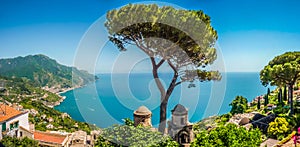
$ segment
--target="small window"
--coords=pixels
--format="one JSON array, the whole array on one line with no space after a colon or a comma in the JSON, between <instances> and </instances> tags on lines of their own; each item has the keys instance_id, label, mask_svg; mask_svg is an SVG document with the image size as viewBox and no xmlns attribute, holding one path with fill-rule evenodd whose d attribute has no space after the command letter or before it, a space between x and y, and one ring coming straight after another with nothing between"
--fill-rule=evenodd
<instances>
[{"instance_id":1,"label":"small window","mask_svg":"<svg viewBox=\"0 0 300 147\"><path fill-rule=\"evenodd\" d=\"M23 132L21 130L20 132L20 137L24 136L23 135Z\"/></svg>"},{"instance_id":2,"label":"small window","mask_svg":"<svg viewBox=\"0 0 300 147\"><path fill-rule=\"evenodd\" d=\"M181 118L181 124L184 125L185 123L184 118Z\"/></svg>"},{"instance_id":3,"label":"small window","mask_svg":"<svg viewBox=\"0 0 300 147\"><path fill-rule=\"evenodd\" d=\"M6 131L6 123L5 121L2 125L2 131Z\"/></svg>"},{"instance_id":4,"label":"small window","mask_svg":"<svg viewBox=\"0 0 300 147\"><path fill-rule=\"evenodd\" d=\"M10 130L12 130L14 126L12 125L14 124L10 124Z\"/></svg>"},{"instance_id":5,"label":"small window","mask_svg":"<svg viewBox=\"0 0 300 147\"><path fill-rule=\"evenodd\" d=\"M18 128L19 124L19 122L15 122L14 127L17 128Z\"/></svg>"}]
</instances>

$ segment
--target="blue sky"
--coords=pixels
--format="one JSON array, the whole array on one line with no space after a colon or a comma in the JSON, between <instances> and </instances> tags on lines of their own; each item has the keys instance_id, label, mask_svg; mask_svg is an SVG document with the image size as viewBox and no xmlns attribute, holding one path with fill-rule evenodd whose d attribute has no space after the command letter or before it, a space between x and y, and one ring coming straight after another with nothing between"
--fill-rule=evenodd
<instances>
[{"instance_id":1,"label":"blue sky","mask_svg":"<svg viewBox=\"0 0 300 147\"><path fill-rule=\"evenodd\" d=\"M245 1L237 0L198 0L184 1L166 0L161 2L165 2L177 5L186 9L198 9L202 10L211 17L212 25L218 32L219 37L218 42L226 67L226 71L256 72L260 70L275 56L283 53L287 51L300 51L300 23L298 7L300 3L298 0L249 0ZM1 0L0 5L0 58L23 56L30 54L45 54L65 65L73 65L74 57L76 53L76 49L83 35L93 23L111 9L120 7L129 3L142 2L135 0L112 0L108 1L94 0L87 1L81 0L76 1L66 0L28 0L24 1L16 0ZM108 67L102 67L103 63L96 67L96 71L100 72ZM104 57L108 59L112 56L107 52ZM117 50L111 53L116 54Z\"/></svg>"}]
</instances>

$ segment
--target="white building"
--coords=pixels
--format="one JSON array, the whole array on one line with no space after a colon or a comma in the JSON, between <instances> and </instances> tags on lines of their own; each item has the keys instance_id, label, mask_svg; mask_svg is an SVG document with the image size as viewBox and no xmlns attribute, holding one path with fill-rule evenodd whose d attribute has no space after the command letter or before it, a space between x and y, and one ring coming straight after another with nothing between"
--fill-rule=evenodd
<instances>
[{"instance_id":1,"label":"white building","mask_svg":"<svg viewBox=\"0 0 300 147\"><path fill-rule=\"evenodd\" d=\"M7 135L13 137L22 137L23 134L21 130L20 132L20 128L21 126L24 130L25 129L29 130L28 113L29 112L22 112L15 109L9 106L4 104L0 104L0 131L1 129L0 137L0 141L4 135Z\"/></svg>"}]
</instances>

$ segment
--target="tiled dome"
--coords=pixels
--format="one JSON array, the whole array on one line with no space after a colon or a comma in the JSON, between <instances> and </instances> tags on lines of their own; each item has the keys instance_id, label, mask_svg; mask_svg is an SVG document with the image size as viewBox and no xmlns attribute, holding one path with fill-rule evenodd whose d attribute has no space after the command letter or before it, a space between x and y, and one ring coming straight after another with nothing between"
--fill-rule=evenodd
<instances>
[{"instance_id":1,"label":"tiled dome","mask_svg":"<svg viewBox=\"0 0 300 147\"><path fill-rule=\"evenodd\" d=\"M153 113L145 106L141 106L136 110L135 109L134 114L137 115L148 115Z\"/></svg>"},{"instance_id":2,"label":"tiled dome","mask_svg":"<svg viewBox=\"0 0 300 147\"><path fill-rule=\"evenodd\" d=\"M188 110L182 105L181 104L177 104L172 111L172 114L182 115L187 114Z\"/></svg>"}]
</instances>

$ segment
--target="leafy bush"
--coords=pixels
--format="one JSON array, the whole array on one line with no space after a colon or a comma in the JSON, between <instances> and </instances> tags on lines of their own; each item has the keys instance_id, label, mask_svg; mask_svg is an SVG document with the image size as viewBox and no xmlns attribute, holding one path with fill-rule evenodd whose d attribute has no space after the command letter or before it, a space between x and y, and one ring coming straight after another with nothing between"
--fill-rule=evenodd
<instances>
[{"instance_id":1,"label":"leafy bush","mask_svg":"<svg viewBox=\"0 0 300 147\"><path fill-rule=\"evenodd\" d=\"M6 147L38 147L38 142L34 140L30 139L26 137L22 139L14 138L8 136L4 136L2 140L0 142Z\"/></svg>"},{"instance_id":2,"label":"leafy bush","mask_svg":"<svg viewBox=\"0 0 300 147\"><path fill-rule=\"evenodd\" d=\"M124 120L124 124L128 126L134 126L134 121L128 118L125 118Z\"/></svg>"},{"instance_id":3,"label":"leafy bush","mask_svg":"<svg viewBox=\"0 0 300 147\"><path fill-rule=\"evenodd\" d=\"M281 140L286 136L289 130L288 125L289 127L289 123L285 120L287 119L281 117L277 117L274 121L274 122L269 123L268 131L268 135L271 137Z\"/></svg>"},{"instance_id":4,"label":"leafy bush","mask_svg":"<svg viewBox=\"0 0 300 147\"><path fill-rule=\"evenodd\" d=\"M124 146L144 146L159 147L161 146L174 147L178 146L178 143L174 141L169 137L167 136L163 136L160 132L151 130L148 128L140 126L137 127L125 125L116 125L114 126L109 128L103 129L103 131L99 138L97 140L95 144L96 147L108 147L115 146L119 147Z\"/></svg>"},{"instance_id":5,"label":"leafy bush","mask_svg":"<svg viewBox=\"0 0 300 147\"><path fill-rule=\"evenodd\" d=\"M248 103L247 99L242 96L237 96L230 104L230 106L232 106L230 113L234 115L234 114L243 113L247 110L248 106L247 103Z\"/></svg>"},{"instance_id":6,"label":"leafy bush","mask_svg":"<svg viewBox=\"0 0 300 147\"><path fill-rule=\"evenodd\" d=\"M232 116L229 112L228 114L224 114L218 117L219 118L215 121L220 125L224 125L229 121Z\"/></svg>"},{"instance_id":7,"label":"leafy bush","mask_svg":"<svg viewBox=\"0 0 300 147\"><path fill-rule=\"evenodd\" d=\"M196 135L195 139L190 146L195 147L203 146L208 147L214 146L223 147L241 147L239 146L255 147L259 146L262 141L261 138L261 134L260 130L256 129L252 129L252 128L248 131L243 127L239 127L234 124L226 124L228 125L218 127L213 129L209 132L203 131L197 134Z\"/></svg>"},{"instance_id":8,"label":"leafy bush","mask_svg":"<svg viewBox=\"0 0 300 147\"><path fill-rule=\"evenodd\" d=\"M280 105L278 106L272 111L276 114L285 114L289 112L289 108L288 107L284 107Z\"/></svg>"}]
</instances>

